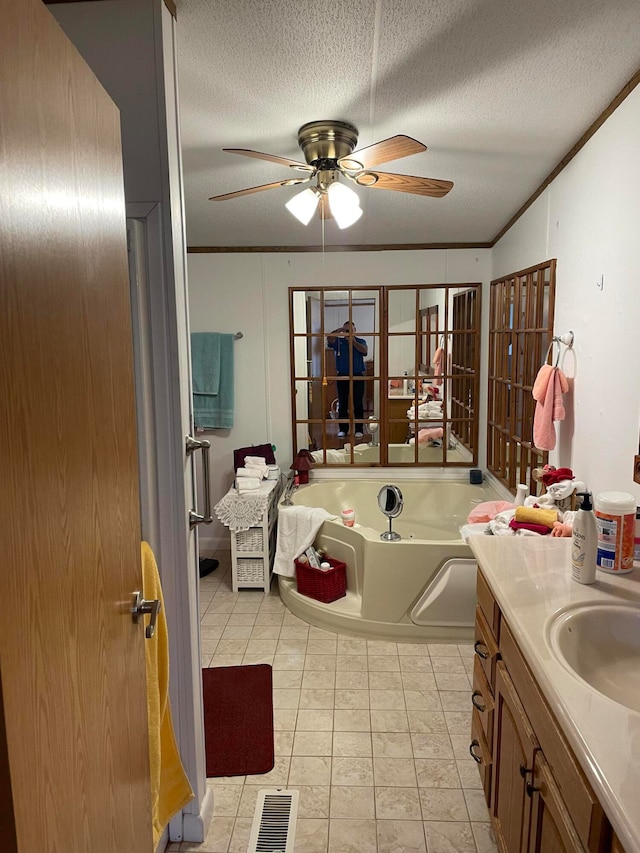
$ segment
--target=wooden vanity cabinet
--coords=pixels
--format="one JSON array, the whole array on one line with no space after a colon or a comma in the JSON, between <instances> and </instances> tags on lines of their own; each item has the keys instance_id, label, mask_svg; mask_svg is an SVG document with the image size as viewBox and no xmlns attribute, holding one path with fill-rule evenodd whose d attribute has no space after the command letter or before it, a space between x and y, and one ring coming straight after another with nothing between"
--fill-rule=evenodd
<instances>
[{"instance_id":1,"label":"wooden vanity cabinet","mask_svg":"<svg viewBox=\"0 0 640 853\"><path fill-rule=\"evenodd\" d=\"M503 853L612 853L623 849L614 845L611 828L601 806L587 781L536 682L480 570L477 585L478 600L474 649L476 653L473 673L471 754L478 764L498 848Z\"/></svg>"},{"instance_id":2,"label":"wooden vanity cabinet","mask_svg":"<svg viewBox=\"0 0 640 853\"><path fill-rule=\"evenodd\" d=\"M535 764L531 782L532 787L530 829L527 849L532 853L584 853L584 848L578 836L570 816L542 751L537 751L535 758Z\"/></svg>"},{"instance_id":3,"label":"wooden vanity cabinet","mask_svg":"<svg viewBox=\"0 0 640 853\"><path fill-rule=\"evenodd\" d=\"M499 661L496 671L493 765L493 777L490 807L493 825L499 849L513 853L525 853L528 849L528 830L530 823L531 801L531 785L530 778L534 768L534 757L539 745L511 680L503 663Z\"/></svg>"}]
</instances>

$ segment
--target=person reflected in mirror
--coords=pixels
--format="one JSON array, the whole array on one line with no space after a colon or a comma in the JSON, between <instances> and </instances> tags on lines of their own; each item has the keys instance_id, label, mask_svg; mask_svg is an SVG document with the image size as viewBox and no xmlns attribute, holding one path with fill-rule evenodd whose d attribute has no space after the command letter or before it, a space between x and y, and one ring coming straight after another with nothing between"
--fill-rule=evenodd
<instances>
[{"instance_id":1,"label":"person reflected in mirror","mask_svg":"<svg viewBox=\"0 0 640 853\"><path fill-rule=\"evenodd\" d=\"M355 336L356 326L347 320L343 325L327 335L327 345L335 351L338 398L339 437L344 437L349 430L349 405L350 387L353 386L353 406L355 426L354 438L363 438L363 428L364 408L363 403L365 384L365 380L361 378L365 375L365 368L364 359L369 351L365 339ZM354 376L352 382L348 381L350 376Z\"/></svg>"}]
</instances>

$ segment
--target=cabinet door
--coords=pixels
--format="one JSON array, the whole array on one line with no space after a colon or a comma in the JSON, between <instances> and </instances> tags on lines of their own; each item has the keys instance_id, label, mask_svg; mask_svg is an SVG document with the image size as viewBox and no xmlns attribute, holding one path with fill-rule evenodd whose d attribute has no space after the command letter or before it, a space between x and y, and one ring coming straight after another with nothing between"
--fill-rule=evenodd
<instances>
[{"instance_id":1,"label":"cabinet door","mask_svg":"<svg viewBox=\"0 0 640 853\"><path fill-rule=\"evenodd\" d=\"M532 796L529 844L529 853L583 853L583 848L542 751L537 751L535 758L535 767L531 786L528 791Z\"/></svg>"},{"instance_id":2,"label":"cabinet door","mask_svg":"<svg viewBox=\"0 0 640 853\"><path fill-rule=\"evenodd\" d=\"M496 680L493 749L493 778L491 808L498 847L504 853L527 853L532 798L527 793L526 786L530 781L533 770L533 763L538 743L504 664L499 660L496 669Z\"/></svg>"}]
</instances>

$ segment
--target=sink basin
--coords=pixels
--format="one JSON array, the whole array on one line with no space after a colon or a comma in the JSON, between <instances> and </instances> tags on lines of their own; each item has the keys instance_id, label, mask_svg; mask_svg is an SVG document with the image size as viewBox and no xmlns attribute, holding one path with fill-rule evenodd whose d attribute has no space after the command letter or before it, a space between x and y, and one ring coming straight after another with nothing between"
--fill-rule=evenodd
<instances>
[{"instance_id":1,"label":"sink basin","mask_svg":"<svg viewBox=\"0 0 640 853\"><path fill-rule=\"evenodd\" d=\"M553 618L549 626L549 639L553 652L570 671L600 693L632 710L640 712L640 606L631 604L592 604L574 607Z\"/></svg>"}]
</instances>

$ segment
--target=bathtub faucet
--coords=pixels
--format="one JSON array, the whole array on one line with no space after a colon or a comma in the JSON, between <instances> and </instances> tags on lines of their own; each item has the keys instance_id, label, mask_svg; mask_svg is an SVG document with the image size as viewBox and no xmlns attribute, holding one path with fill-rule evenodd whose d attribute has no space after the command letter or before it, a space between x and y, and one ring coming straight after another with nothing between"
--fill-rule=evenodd
<instances>
[{"instance_id":1,"label":"bathtub faucet","mask_svg":"<svg viewBox=\"0 0 640 853\"><path fill-rule=\"evenodd\" d=\"M283 492L284 496L282 502L282 506L289 506L293 505L291 498L292 493L296 489L298 485L295 481L295 472L291 471L287 476Z\"/></svg>"}]
</instances>

